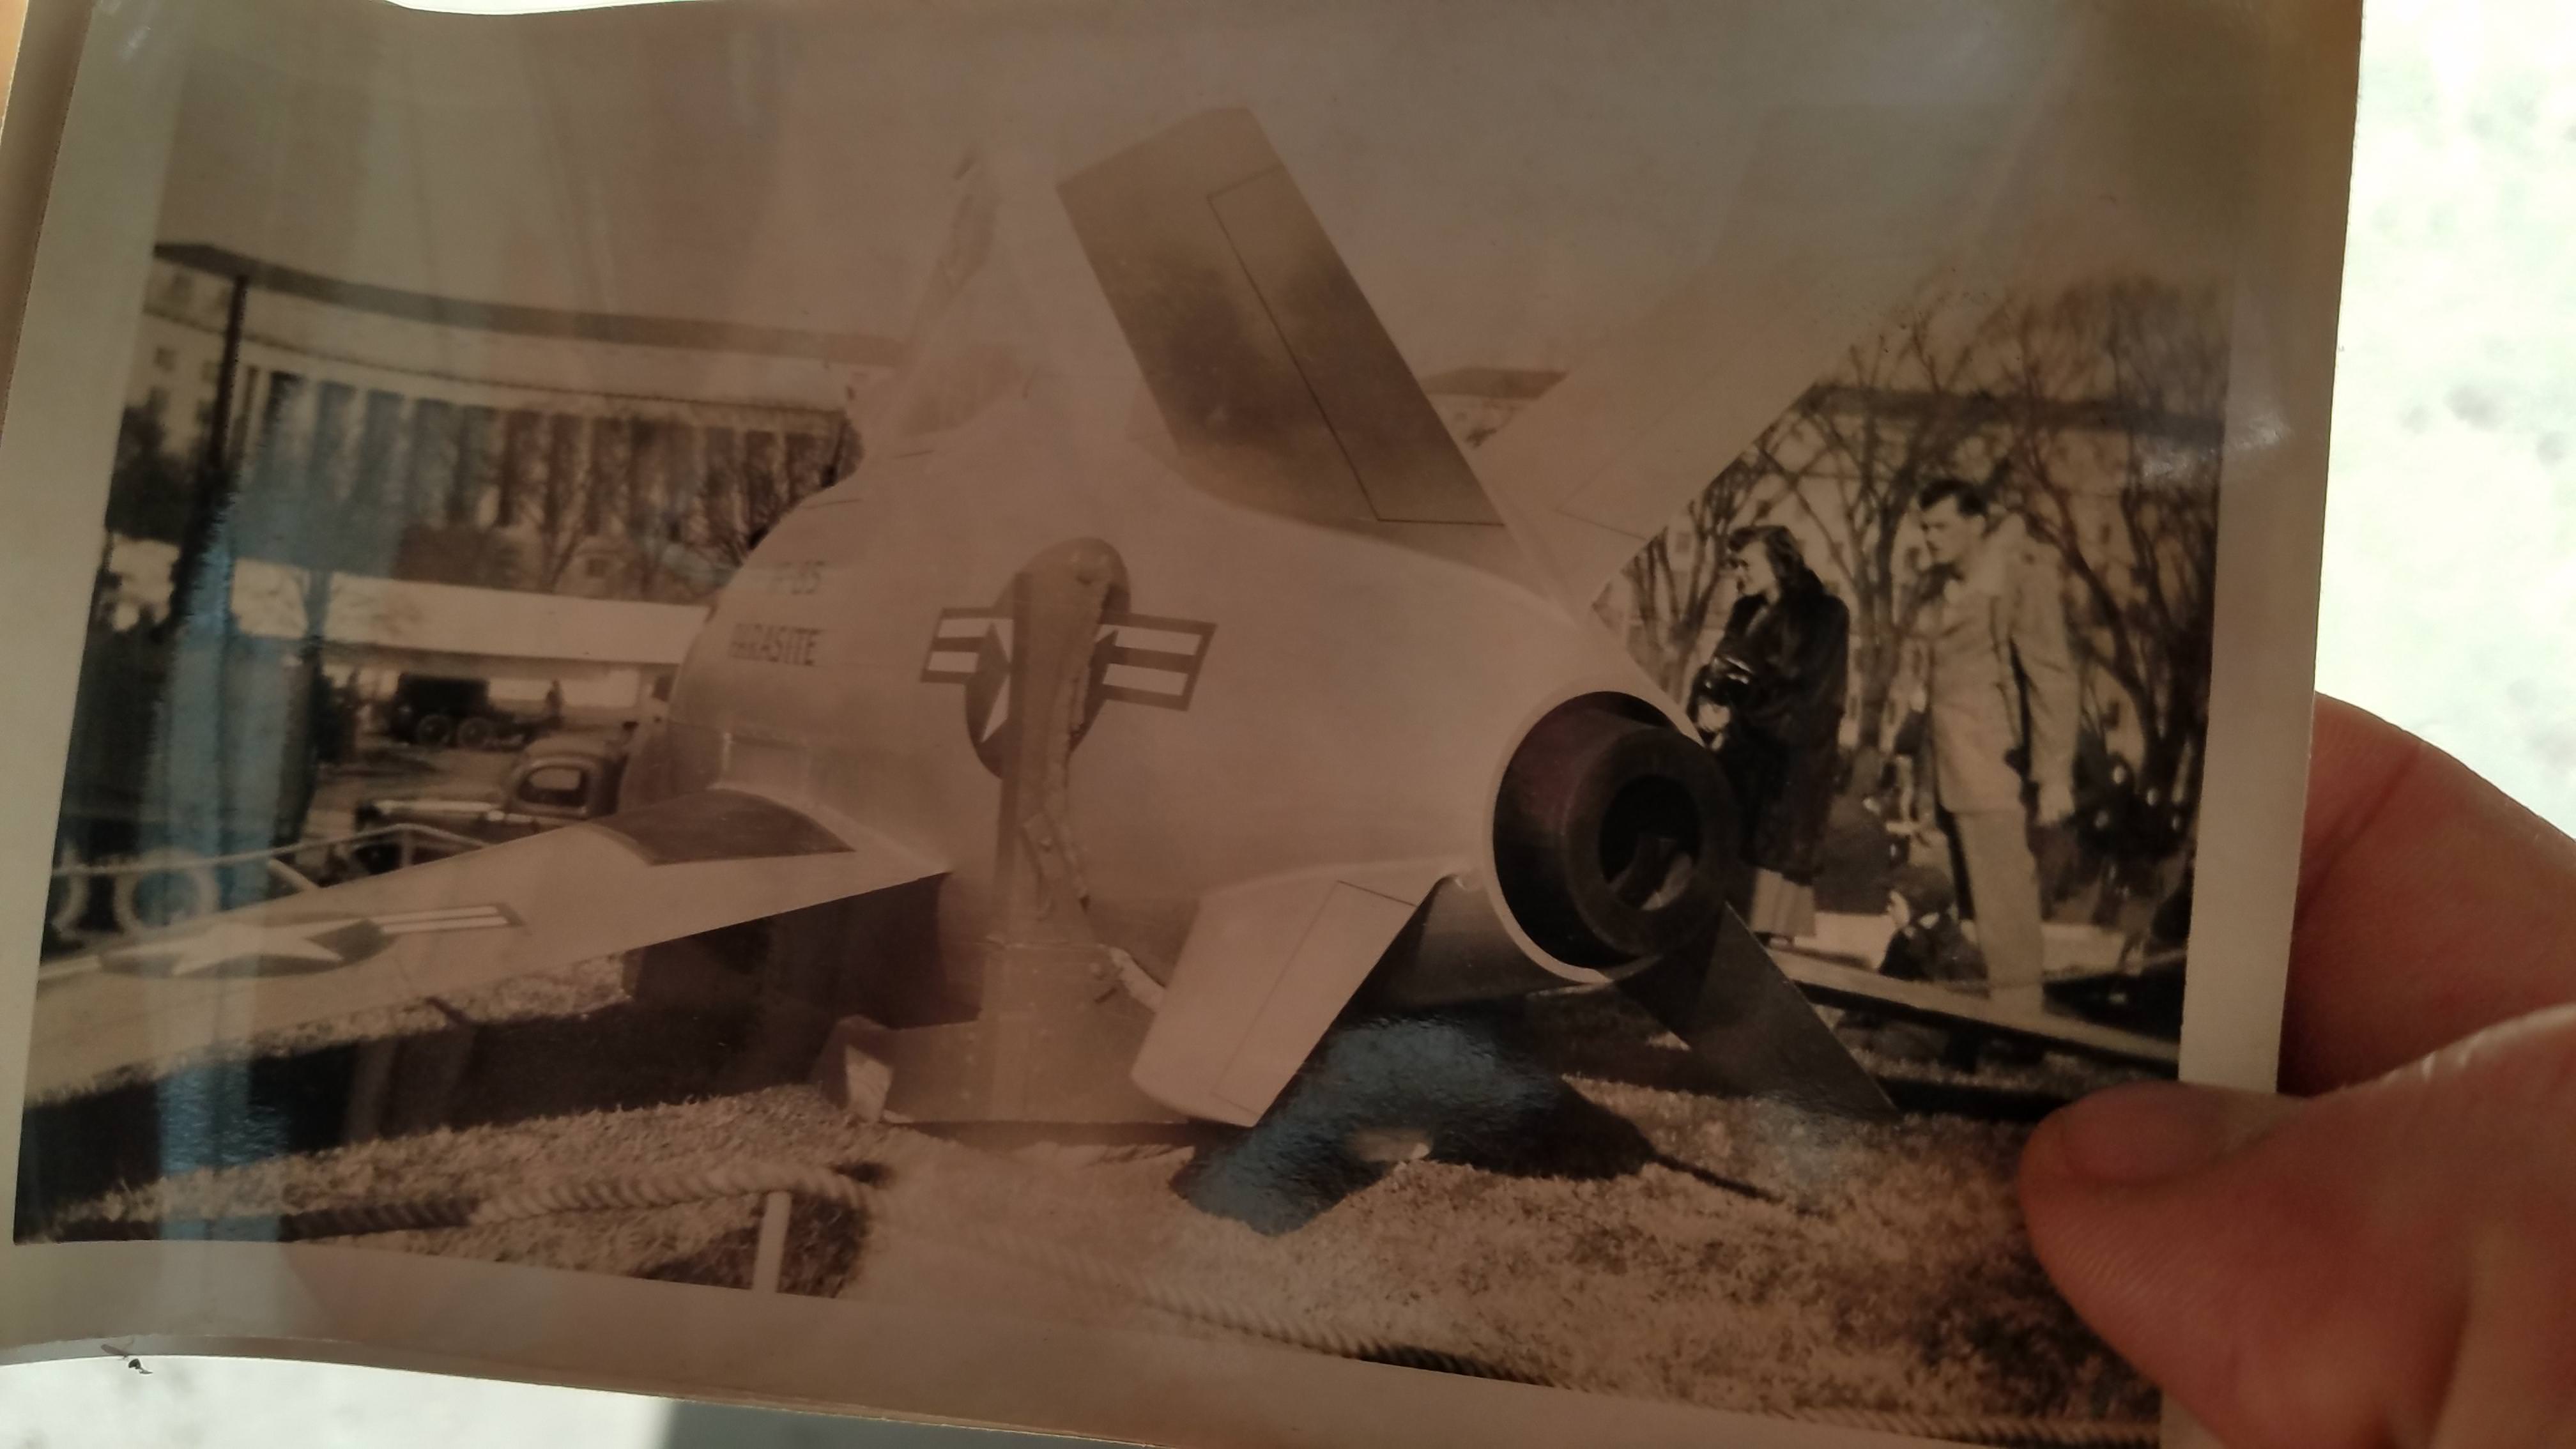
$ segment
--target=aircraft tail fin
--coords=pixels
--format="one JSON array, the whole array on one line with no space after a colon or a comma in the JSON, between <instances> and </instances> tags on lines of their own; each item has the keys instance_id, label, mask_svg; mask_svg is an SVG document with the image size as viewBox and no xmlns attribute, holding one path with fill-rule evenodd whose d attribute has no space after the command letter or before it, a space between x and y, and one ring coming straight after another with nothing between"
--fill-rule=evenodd
<instances>
[{"instance_id":1,"label":"aircraft tail fin","mask_svg":"<svg viewBox=\"0 0 2576 1449\"><path fill-rule=\"evenodd\" d=\"M956 430L999 401L1025 392L1040 369L1041 347L1026 296L1003 245L1003 195L991 165L981 153L969 153L957 168L949 228L915 303L902 354L894 372L857 401L855 427L873 450L881 442L900 454L914 442Z\"/></svg>"},{"instance_id":2,"label":"aircraft tail fin","mask_svg":"<svg viewBox=\"0 0 2576 1449\"><path fill-rule=\"evenodd\" d=\"M1181 467L1201 488L1249 506L1326 523L1499 526L1502 518L1251 113L1227 108L1201 114L1073 175L1059 187L1069 218L1162 417Z\"/></svg>"}]
</instances>

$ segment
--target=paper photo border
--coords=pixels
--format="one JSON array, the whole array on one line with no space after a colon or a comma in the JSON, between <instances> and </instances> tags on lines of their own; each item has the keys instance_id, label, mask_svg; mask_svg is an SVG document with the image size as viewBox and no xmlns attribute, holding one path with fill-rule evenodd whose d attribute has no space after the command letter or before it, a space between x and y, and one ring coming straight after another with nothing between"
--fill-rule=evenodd
<instances>
[{"instance_id":1,"label":"paper photo border","mask_svg":"<svg viewBox=\"0 0 2576 1449\"><path fill-rule=\"evenodd\" d=\"M16 1246L0 1239L0 1361L86 1355L111 1337L143 1353L241 1353L368 1364L1172 1443L1319 1446L1402 1438L1427 1445L1734 1442L1765 1447L1906 1441L1713 1410L1461 1378L1260 1347L906 1311L349 1248L183 1243ZM2263 1089L2274 1081L2304 800L2330 406L2358 56L2358 0L2292 0L2251 10L2208 2L2258 52L2261 110L2236 287L2208 755L2182 1064L2184 1078ZM16 1163L38 930L99 521L175 115L189 6L129 10L88 0L27 0L0 146L0 287L23 314L0 308L1 349L18 360L0 427L0 617L9 620L13 686L0 697L0 986L0 1161Z\"/></svg>"}]
</instances>

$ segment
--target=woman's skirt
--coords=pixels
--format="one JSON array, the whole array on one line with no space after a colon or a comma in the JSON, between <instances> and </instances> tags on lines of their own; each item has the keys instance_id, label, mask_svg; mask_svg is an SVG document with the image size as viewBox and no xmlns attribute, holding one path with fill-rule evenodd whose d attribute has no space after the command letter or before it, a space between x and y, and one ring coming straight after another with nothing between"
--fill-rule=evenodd
<instances>
[{"instance_id":1,"label":"woman's skirt","mask_svg":"<svg viewBox=\"0 0 2576 1449\"><path fill-rule=\"evenodd\" d=\"M1744 924L1758 935L1787 938L1810 936L1815 932L1815 896L1811 886L1794 883L1772 869L1756 867Z\"/></svg>"}]
</instances>

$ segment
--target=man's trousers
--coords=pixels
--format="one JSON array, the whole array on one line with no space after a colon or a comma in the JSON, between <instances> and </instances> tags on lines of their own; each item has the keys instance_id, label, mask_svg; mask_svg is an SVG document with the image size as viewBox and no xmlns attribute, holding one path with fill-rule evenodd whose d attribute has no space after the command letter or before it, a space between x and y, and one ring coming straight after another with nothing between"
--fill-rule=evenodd
<instances>
[{"instance_id":1,"label":"man's trousers","mask_svg":"<svg viewBox=\"0 0 2576 1449\"><path fill-rule=\"evenodd\" d=\"M1985 960L1990 993L1995 1000L2039 1008L2044 970L2041 904L2036 862L2029 847L2027 812L2015 809L1948 813L1956 859L1964 872L1962 895L1976 924L1977 941Z\"/></svg>"}]
</instances>

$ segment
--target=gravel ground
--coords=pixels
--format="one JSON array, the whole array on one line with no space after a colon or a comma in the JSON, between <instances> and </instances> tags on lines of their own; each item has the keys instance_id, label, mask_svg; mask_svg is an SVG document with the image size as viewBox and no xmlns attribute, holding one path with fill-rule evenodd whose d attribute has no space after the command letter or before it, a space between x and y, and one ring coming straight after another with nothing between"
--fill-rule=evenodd
<instances>
[{"instance_id":1,"label":"gravel ground","mask_svg":"<svg viewBox=\"0 0 2576 1449\"><path fill-rule=\"evenodd\" d=\"M2564 265L2576 81L2576 14L2551 0L2374 0L2370 12L2335 433L2319 684L2431 735L2563 827L2576 828L2576 680L2546 643L2576 628L2576 451L2567 441L2576 376L2576 272ZM228 1449L298 1443L429 1449L465 1442L581 1443L603 1449L643 1449L666 1441L661 1403L621 1396L299 1363L157 1361L147 1377L106 1358L20 1366L0 1374L0 1418L12 1449L171 1443ZM987 1446L983 1432L742 1413L706 1443ZM681 1404L669 1440L709 1417L736 1412Z\"/></svg>"},{"instance_id":2,"label":"gravel ground","mask_svg":"<svg viewBox=\"0 0 2576 1449\"><path fill-rule=\"evenodd\" d=\"M2010 1177L2024 1128L1951 1117L1916 1116L1879 1128L1814 1117L1776 1104L1706 1096L1653 1081L1687 1056L1677 1041L1645 1046L1626 1036L1649 1070L1569 1079L1583 1100L1617 1119L1594 1118L1588 1148L1504 1170L1434 1159L1406 1162L1297 1230L1272 1237L1186 1206L1178 1191L1189 1165L1181 1155L1075 1169L950 1168L897 1186L935 1201L940 1215L1032 1235L1052 1232L1144 1281L1359 1337L1440 1350L1572 1388L1760 1411L1824 1408L2148 1419L2153 1395L2059 1305L2021 1242ZM890 1233L866 1255L851 1293L883 1301L1030 1303L1027 1275L988 1260L981 1270L951 1246ZM1037 1301L1078 1321L1151 1325L1157 1316L1131 1302L1058 1290ZM1615 1009L1596 1010L1589 1026L1564 1011L1550 1025L1572 1055L1607 1056L1602 1038L1634 1025ZM1619 1145L1632 1128L1642 1152Z\"/></svg>"},{"instance_id":3,"label":"gravel ground","mask_svg":"<svg viewBox=\"0 0 2576 1449\"><path fill-rule=\"evenodd\" d=\"M502 1191L556 1178L634 1175L699 1161L770 1160L875 1167L880 1206L866 1215L801 1203L793 1219L788 1289L1175 1332L1227 1332L1168 1304L1200 1304L1314 1337L1458 1355L1506 1372L1585 1390L1770 1412L1844 1408L2141 1420L2152 1416L2152 1394L2057 1303L2021 1242L2009 1183L2023 1127L1946 1115L1866 1127L1691 1090L1688 1052L1609 996L1549 1001L1537 1038L1573 1088L1543 1150L1511 1161L1404 1160L1295 1230L1271 1235L1191 1206L1183 1194L1216 1145L986 1153L848 1120L807 1087L411 1136L171 1178L82 1203L71 1215L143 1220L269 1213ZM759 1202L740 1197L654 1210L566 1214L492 1226L379 1234L354 1240L382 1248L738 1286L748 1281ZM2034 1092L2073 1069L2051 1058L2010 1084ZM1080 1281L1033 1259L1079 1257Z\"/></svg>"}]
</instances>

